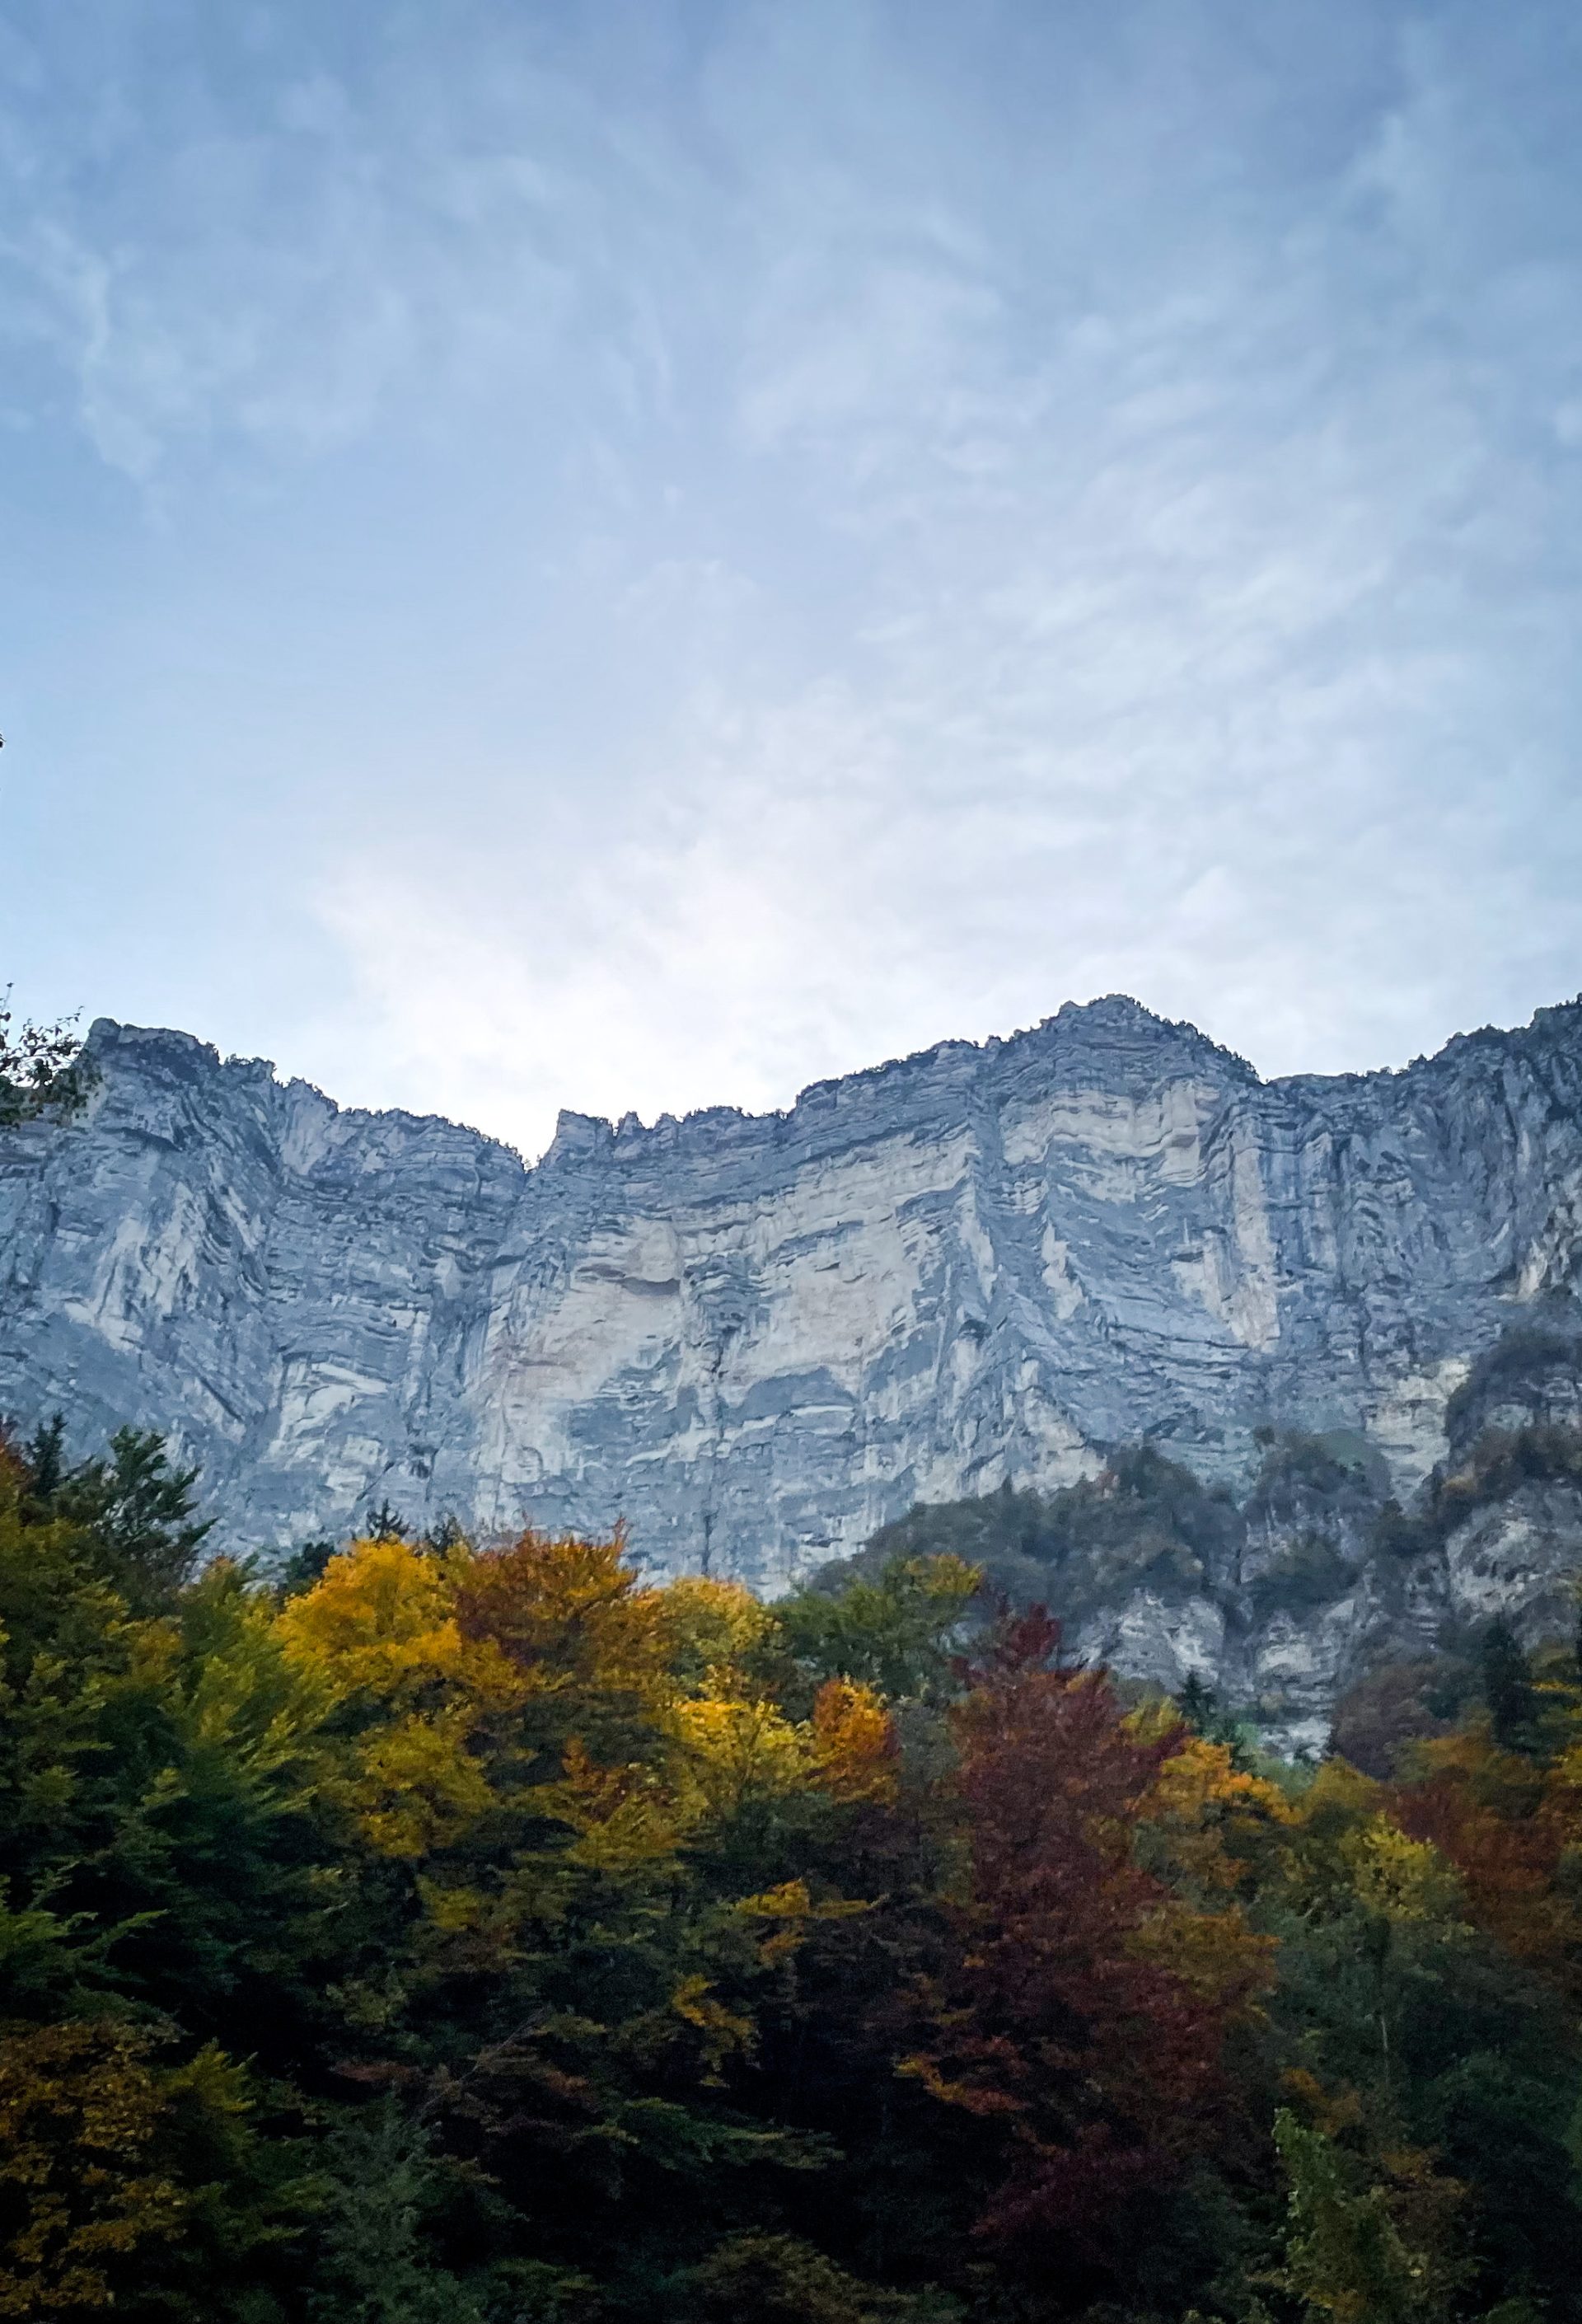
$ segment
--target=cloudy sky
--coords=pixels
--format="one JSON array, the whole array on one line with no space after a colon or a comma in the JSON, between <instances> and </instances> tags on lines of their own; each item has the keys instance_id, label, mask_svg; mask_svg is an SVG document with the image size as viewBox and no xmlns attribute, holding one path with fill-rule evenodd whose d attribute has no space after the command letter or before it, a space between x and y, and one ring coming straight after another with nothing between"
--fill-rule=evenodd
<instances>
[{"instance_id":1,"label":"cloudy sky","mask_svg":"<svg viewBox=\"0 0 1582 2324\"><path fill-rule=\"evenodd\" d=\"M1582 986L1582 15L1574 0L0 0L0 973L26 1008L177 1024L359 1102L455 1113L537 1151L562 1103L600 1112L783 1103L806 1081L954 1036L984 1037L1115 989L1200 1025L1270 1073L1396 1064L1472 1024L1514 1021Z\"/></svg>"}]
</instances>

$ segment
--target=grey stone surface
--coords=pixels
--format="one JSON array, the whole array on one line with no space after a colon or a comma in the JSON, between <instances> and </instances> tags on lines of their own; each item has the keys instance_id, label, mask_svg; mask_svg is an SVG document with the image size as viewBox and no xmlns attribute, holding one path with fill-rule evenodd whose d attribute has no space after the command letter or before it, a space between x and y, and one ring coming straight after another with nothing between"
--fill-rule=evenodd
<instances>
[{"instance_id":1,"label":"grey stone surface","mask_svg":"<svg viewBox=\"0 0 1582 2324\"><path fill-rule=\"evenodd\" d=\"M1582 1488L1558 1482L1524 1484L1495 1505L1479 1509L1450 1535L1444 1550L1444 1588L1448 1609L1471 1627L1504 1613L1529 1643L1576 1630L1577 1609L1573 1586L1582 1560Z\"/></svg>"},{"instance_id":2,"label":"grey stone surface","mask_svg":"<svg viewBox=\"0 0 1582 2324\"><path fill-rule=\"evenodd\" d=\"M1107 1444L1147 1434L1204 1476L1246 1482L1258 1425L1349 1434L1403 1498L1444 1453L1444 1406L1474 1357L1545 1293L1571 1285L1582 1253L1582 1003L1541 1011L1527 1029L1473 1034L1401 1072L1270 1082L1195 1031L1112 998L983 1047L958 1043L808 1090L781 1115L710 1111L647 1128L566 1115L541 1163L440 1120L340 1111L316 1090L178 1035L98 1022L89 1040L103 1082L85 1120L0 1133L0 1406L25 1423L60 1406L82 1450L119 1421L164 1427L200 1468L228 1545L271 1549L352 1525L384 1499L421 1525L450 1513L485 1535L532 1521L602 1529L621 1517L655 1567L735 1572L768 1590L861 1540L912 1503L1093 1473ZM1366 1605L1272 1624L1256 1649L1225 1639L1221 1591L1186 1603L1116 1606L1108 1623L1126 1660L1166 1677L1200 1656L1305 1671L1303 1702L1333 1688L1337 1636L1366 1630ZM1458 1591L1476 1597L1495 1550L1475 1542L1451 1558ZM1271 1520L1245 1554L1273 1559L1291 1527ZM1342 1517L1334 1548L1358 1564Z\"/></svg>"}]
</instances>

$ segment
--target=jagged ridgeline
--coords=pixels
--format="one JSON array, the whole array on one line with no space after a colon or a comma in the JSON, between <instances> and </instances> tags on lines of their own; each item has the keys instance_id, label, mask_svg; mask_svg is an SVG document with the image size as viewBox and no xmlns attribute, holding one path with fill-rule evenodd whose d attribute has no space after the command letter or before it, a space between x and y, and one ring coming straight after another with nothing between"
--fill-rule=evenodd
<instances>
[{"instance_id":1,"label":"jagged ridgeline","mask_svg":"<svg viewBox=\"0 0 1582 2324\"><path fill-rule=\"evenodd\" d=\"M79 1114L0 1129L0 1406L29 1426L61 1407L85 1452L122 1425L161 1430L203 1476L219 1545L284 1551L319 1534L343 1538L387 1501L424 1531L451 1517L479 1538L531 1523L602 1533L621 1518L651 1571L732 1573L772 1592L911 1508L1012 1487L1047 1494L1096 1475L1115 1446L1143 1442L1245 1506L1269 1429L1316 1437L1370 1481L1375 1455L1403 1508L1447 1453L1447 1406L1476 1358L1575 1278L1582 1223L1582 1007L1541 1010L1526 1029L1470 1035L1401 1072L1269 1082L1199 1033L1118 999L1071 1009L1008 1040L954 1044L809 1089L783 1114L713 1111L646 1127L567 1115L538 1164L446 1121L341 1111L317 1092L179 1035L98 1023L87 1044L96 1086Z\"/></svg>"}]
</instances>

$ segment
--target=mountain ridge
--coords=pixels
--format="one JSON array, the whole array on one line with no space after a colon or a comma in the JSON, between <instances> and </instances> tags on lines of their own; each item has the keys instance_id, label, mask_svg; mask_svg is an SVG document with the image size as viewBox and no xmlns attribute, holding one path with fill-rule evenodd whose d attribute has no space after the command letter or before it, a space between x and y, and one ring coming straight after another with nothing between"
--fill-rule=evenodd
<instances>
[{"instance_id":1,"label":"mountain ridge","mask_svg":"<svg viewBox=\"0 0 1582 2324\"><path fill-rule=\"evenodd\" d=\"M759 1115L717 1107L645 1125L568 1112L538 1161L445 1117L347 1108L261 1060L225 1059L193 1037L96 1021L87 1041L102 1083L81 1121L23 1127L0 1138L0 1406L26 1423L60 1406L85 1437L123 1421L162 1428L205 1472L225 1543L276 1551L392 1501L420 1525L449 1517L488 1535L529 1521L600 1531L621 1517L655 1569L731 1572L770 1591L861 1543L911 1506L1013 1487L1051 1491L1097 1473L1114 1447L1145 1438L1209 1482L1248 1483L1260 1429L1357 1434L1406 1501L1444 1457L1446 1405L1507 1324L1574 1287L1582 1248L1582 1002L1540 1010L1526 1028L1478 1029L1403 1067L1264 1081L1245 1059L1125 996L1108 996L984 1043L952 1042L807 1087L789 1108ZM1155 1609L1145 1622L1153 1655L1169 1623Z\"/></svg>"},{"instance_id":2,"label":"mountain ridge","mask_svg":"<svg viewBox=\"0 0 1582 2324\"><path fill-rule=\"evenodd\" d=\"M568 1106L558 1109L556 1124L588 1125L619 1137L674 1132L699 1122L758 1124L786 1121L807 1102L821 1100L830 1092L870 1084L961 1052L985 1061L1034 1042L1068 1022L1130 1019L1165 1035L1182 1035L1265 1090L1337 1088L1394 1079L1452 1058L1463 1050L1485 1043L1509 1044L1582 1022L1582 992L1564 1001L1539 1006L1526 1023L1504 1028L1491 1024L1450 1034L1438 1049L1420 1052L1399 1065L1265 1075L1248 1058L1185 1019L1172 1019L1118 991L1081 1002L1068 1000L1052 1015L1003 1035L990 1034L979 1040L954 1036L844 1074L823 1075L801 1086L786 1106L754 1109L723 1102L662 1113L647 1122L631 1111L617 1118ZM126 1035L199 1051L221 1068L263 1072L280 1090L299 1089L321 1100L339 1116L442 1123L515 1156L529 1173L539 1166L556 1145L554 1133L540 1155L533 1157L503 1136L435 1110L344 1104L304 1074L282 1074L276 1062L260 1056L223 1052L216 1044L179 1028L143 1026L103 1016L92 1020L84 1046L91 1055L99 1041Z\"/></svg>"},{"instance_id":3,"label":"mountain ridge","mask_svg":"<svg viewBox=\"0 0 1582 2324\"><path fill-rule=\"evenodd\" d=\"M1077 1020L1115 1021L1118 1015L1167 1035L1181 1035L1268 1087L1248 1060L1186 1021L1164 1018L1127 994L1117 992L1085 1002L1068 1001L1050 1016L1006 1035L990 1035L979 1041L952 1037L843 1074L823 1075L802 1086L786 1106L754 1109L725 1103L700 1106L677 1114L667 1110L646 1123L632 1111L618 1118L564 1106L557 1112L557 1125L610 1132L613 1137L672 1135L697 1123L756 1125L787 1121L805 1104L821 1102L832 1093L872 1085L960 1055L988 1061ZM519 1159L527 1173L539 1167L556 1147L554 1133L539 1156L529 1157L507 1138L437 1111L344 1104L303 1074L282 1074L275 1061L262 1056L224 1052L216 1044L179 1028L142 1026L100 1015L91 1022L84 1045L88 1056L124 1037L199 1054L222 1070L264 1074L279 1091L299 1090L321 1101L339 1117L436 1123L480 1139Z\"/></svg>"}]
</instances>

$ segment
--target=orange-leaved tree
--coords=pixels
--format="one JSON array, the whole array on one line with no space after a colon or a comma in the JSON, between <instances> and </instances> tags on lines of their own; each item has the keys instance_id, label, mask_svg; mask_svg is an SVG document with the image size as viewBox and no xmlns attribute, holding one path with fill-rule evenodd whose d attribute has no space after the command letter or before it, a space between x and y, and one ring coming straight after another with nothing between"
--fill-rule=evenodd
<instances>
[{"instance_id":1,"label":"orange-leaved tree","mask_svg":"<svg viewBox=\"0 0 1582 2324\"><path fill-rule=\"evenodd\" d=\"M1568 1857L1575 1862L1582 1839L1582 1753L1569 1752L1548 1766L1500 1748L1485 1725L1476 1725L1416 1747L1408 1780L1391 1787L1390 1806L1403 1827L1418 1840L1432 1842L1460 1877L1469 1917L1520 1960L1573 1995L1582 1994L1582 1923L1571 1882L1559 1876Z\"/></svg>"}]
</instances>

